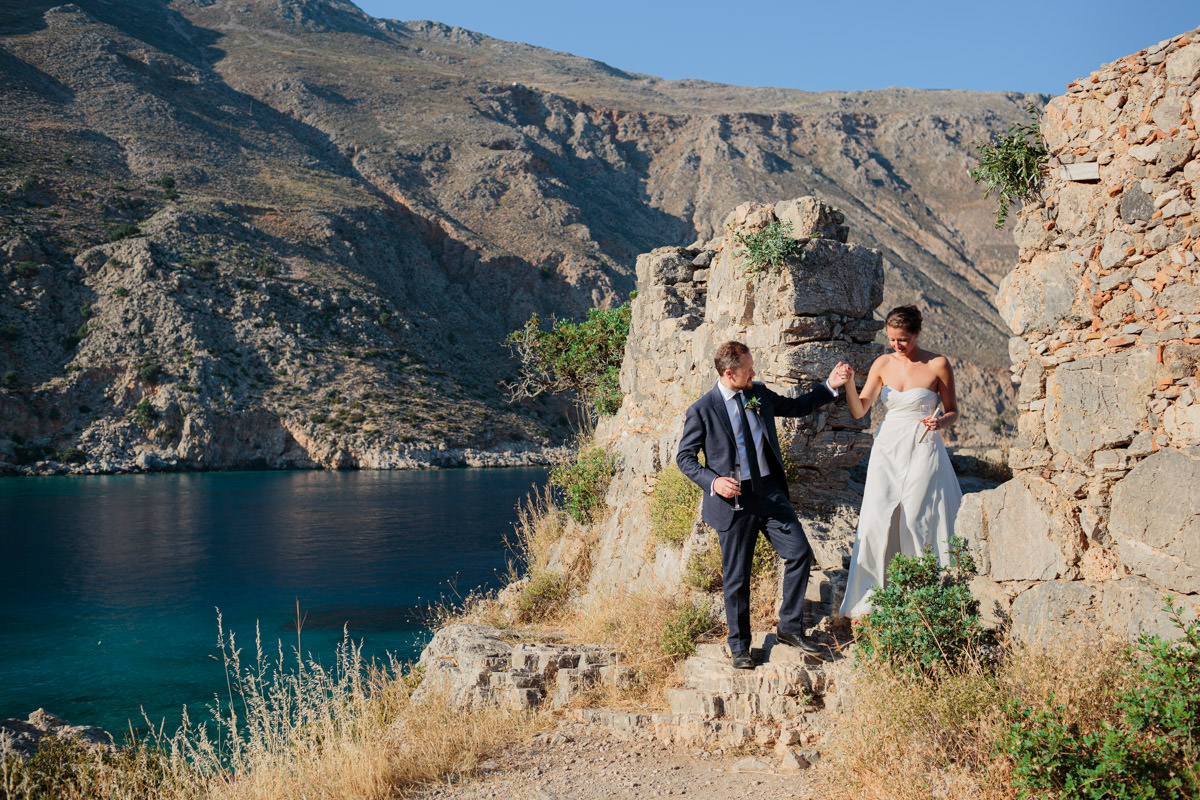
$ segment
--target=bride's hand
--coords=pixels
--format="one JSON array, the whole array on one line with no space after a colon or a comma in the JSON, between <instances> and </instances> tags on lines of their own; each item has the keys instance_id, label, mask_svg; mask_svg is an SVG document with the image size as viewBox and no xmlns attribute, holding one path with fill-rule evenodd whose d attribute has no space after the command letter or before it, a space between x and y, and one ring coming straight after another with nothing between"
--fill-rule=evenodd
<instances>
[{"instance_id":1,"label":"bride's hand","mask_svg":"<svg viewBox=\"0 0 1200 800\"><path fill-rule=\"evenodd\" d=\"M937 431L941 426L939 417L935 415L929 416L920 420L926 427L929 431Z\"/></svg>"}]
</instances>

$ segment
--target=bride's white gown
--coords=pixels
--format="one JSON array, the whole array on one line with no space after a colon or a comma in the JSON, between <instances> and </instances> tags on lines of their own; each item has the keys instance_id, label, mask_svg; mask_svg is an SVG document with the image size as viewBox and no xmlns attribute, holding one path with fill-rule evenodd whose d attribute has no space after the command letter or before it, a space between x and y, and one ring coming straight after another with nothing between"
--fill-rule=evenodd
<instances>
[{"instance_id":1,"label":"bride's white gown","mask_svg":"<svg viewBox=\"0 0 1200 800\"><path fill-rule=\"evenodd\" d=\"M934 413L940 398L936 392L919 386L902 392L883 386L879 397L887 413L877 432L870 456L862 504L852 556L846 593L839 612L854 619L871 611L870 595L883 584L888 562L898 552L907 556L919 555L928 548L934 552L943 566L949 565L949 543L962 494L940 434L932 431L921 437L926 428L919 420Z\"/></svg>"}]
</instances>

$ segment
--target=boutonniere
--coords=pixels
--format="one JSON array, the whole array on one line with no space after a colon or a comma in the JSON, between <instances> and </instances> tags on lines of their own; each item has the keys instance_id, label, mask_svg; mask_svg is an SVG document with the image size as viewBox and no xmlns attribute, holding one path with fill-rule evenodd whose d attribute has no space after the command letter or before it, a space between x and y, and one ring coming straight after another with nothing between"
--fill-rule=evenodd
<instances>
[{"instance_id":1,"label":"boutonniere","mask_svg":"<svg viewBox=\"0 0 1200 800\"><path fill-rule=\"evenodd\" d=\"M754 396L749 398L745 404L746 409L757 414L761 413L761 402L759 396Z\"/></svg>"}]
</instances>

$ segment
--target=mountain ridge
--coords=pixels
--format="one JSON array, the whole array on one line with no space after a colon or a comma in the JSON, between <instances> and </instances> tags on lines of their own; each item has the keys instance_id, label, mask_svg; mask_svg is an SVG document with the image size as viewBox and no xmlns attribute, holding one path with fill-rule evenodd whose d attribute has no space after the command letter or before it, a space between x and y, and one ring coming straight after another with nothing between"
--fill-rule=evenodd
<instances>
[{"instance_id":1,"label":"mountain ridge","mask_svg":"<svg viewBox=\"0 0 1200 800\"><path fill-rule=\"evenodd\" d=\"M981 414L962 431L978 439L1009 406L1004 331L990 298L1017 251L1007 233L991 230L992 209L966 175L970 143L1021 119L1030 94L893 89L854 94L731 86L639 76L589 60L432 23L375 20L342 0L183 0L145 4L83 0L0 12L6 132L0 140L0 253L9 290L0 306L0 372L13 375L0 394L0 460L28 466L74 447L86 452L81 470L258 466L383 466L421 462L406 452L509 450L526 454L564 438L561 408L552 401L510 408L501 386L514 370L499 342L533 312L562 317L621 302L632 288L635 257L657 246L709 240L738 203L814 194L842 209L861 243L881 249L887 262L886 304L919 296L929 310L928 345L962 358L963 390ZM273 421L241 443L224 441L212 426L243 416ZM201 464L197 456L215 436L225 457ZM154 384L135 377L149 361L162 366ZM135 409L145 400L156 416L146 425ZM416 389L422 399L410 414L403 399ZM254 353L238 374L232 353ZM57 331L58 342L34 341L38 331ZM124 225L140 232L108 241Z\"/></svg>"}]
</instances>

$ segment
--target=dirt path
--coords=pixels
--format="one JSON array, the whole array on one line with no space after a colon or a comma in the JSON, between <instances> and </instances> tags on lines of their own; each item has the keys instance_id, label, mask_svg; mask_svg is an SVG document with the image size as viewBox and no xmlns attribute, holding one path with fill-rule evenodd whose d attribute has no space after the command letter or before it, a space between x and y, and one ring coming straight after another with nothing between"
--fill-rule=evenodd
<instances>
[{"instance_id":1,"label":"dirt path","mask_svg":"<svg viewBox=\"0 0 1200 800\"><path fill-rule=\"evenodd\" d=\"M475 776L456 783L428 787L416 796L420 800L596 800L669 797L773 800L813 798L827 794L825 764L787 775L772 768L779 761L769 753L761 755L762 771L747 771L747 753L739 752L708 751L694 747L664 745L648 733L616 733L604 727L565 719L556 729L511 746L496 755Z\"/></svg>"}]
</instances>

